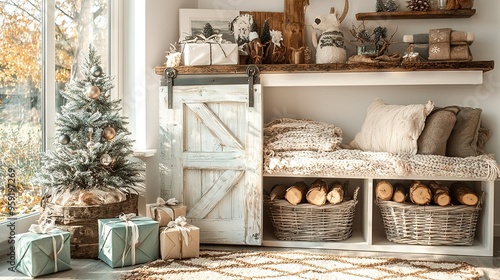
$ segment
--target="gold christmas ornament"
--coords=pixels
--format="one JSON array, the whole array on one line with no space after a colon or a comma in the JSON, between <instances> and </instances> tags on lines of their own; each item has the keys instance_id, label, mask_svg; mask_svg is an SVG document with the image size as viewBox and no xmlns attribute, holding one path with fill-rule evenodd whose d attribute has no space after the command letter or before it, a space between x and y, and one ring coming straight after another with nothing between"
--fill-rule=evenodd
<instances>
[{"instance_id":1,"label":"gold christmas ornament","mask_svg":"<svg viewBox=\"0 0 500 280\"><path fill-rule=\"evenodd\" d=\"M86 93L87 97L91 98L92 99L96 99L100 97L100 92L101 94L99 87L95 86L92 85L92 86L87 87Z\"/></svg>"},{"instance_id":2,"label":"gold christmas ornament","mask_svg":"<svg viewBox=\"0 0 500 280\"><path fill-rule=\"evenodd\" d=\"M115 138L116 134L116 133L115 129L109 126L105 128L104 127L102 134L105 139L109 141L113 140Z\"/></svg>"},{"instance_id":3,"label":"gold christmas ornament","mask_svg":"<svg viewBox=\"0 0 500 280\"><path fill-rule=\"evenodd\" d=\"M100 158L100 160L101 164L105 166L109 166L113 161L112 157L108 154L103 154Z\"/></svg>"}]
</instances>

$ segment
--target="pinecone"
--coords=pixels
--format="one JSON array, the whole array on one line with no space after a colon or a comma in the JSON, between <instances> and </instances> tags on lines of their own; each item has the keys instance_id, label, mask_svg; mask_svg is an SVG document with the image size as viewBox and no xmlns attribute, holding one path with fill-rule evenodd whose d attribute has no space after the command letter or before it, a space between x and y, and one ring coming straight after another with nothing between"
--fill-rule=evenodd
<instances>
[{"instance_id":1,"label":"pinecone","mask_svg":"<svg viewBox=\"0 0 500 280\"><path fill-rule=\"evenodd\" d=\"M407 0L406 2L407 8L411 11L426 11L430 10L431 6L429 2L429 0Z\"/></svg>"}]
</instances>

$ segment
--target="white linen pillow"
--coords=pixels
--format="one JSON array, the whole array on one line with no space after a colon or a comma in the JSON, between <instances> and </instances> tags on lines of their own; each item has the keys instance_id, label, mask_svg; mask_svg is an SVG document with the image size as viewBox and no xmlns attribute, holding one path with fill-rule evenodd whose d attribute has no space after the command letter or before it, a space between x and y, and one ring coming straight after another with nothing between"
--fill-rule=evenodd
<instances>
[{"instance_id":1,"label":"white linen pillow","mask_svg":"<svg viewBox=\"0 0 500 280\"><path fill-rule=\"evenodd\" d=\"M418 150L418 146L417 141L424 128L426 118L434 108L434 103L429 100L427 104L397 105L387 105L382 100L377 98L368 106L366 118L361 130L350 144L351 148L365 151L386 152L401 154L416 154Z\"/></svg>"}]
</instances>

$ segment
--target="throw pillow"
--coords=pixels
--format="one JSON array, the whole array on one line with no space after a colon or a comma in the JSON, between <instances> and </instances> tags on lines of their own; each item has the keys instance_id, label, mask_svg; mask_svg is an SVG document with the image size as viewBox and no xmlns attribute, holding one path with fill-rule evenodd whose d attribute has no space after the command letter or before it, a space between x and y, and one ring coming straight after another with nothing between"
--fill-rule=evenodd
<instances>
[{"instance_id":1,"label":"throw pillow","mask_svg":"<svg viewBox=\"0 0 500 280\"><path fill-rule=\"evenodd\" d=\"M351 148L367 151L386 152L401 154L416 154L418 150L417 141L424 127L426 118L435 106L431 100L426 104L398 105L387 105L380 99L376 99L368 106L366 118L361 130L350 144Z\"/></svg>"},{"instance_id":2,"label":"throw pillow","mask_svg":"<svg viewBox=\"0 0 500 280\"><path fill-rule=\"evenodd\" d=\"M457 157L463 157L476 156L480 154L478 150L478 143L479 131L481 124L481 116L482 110L477 108L465 107L460 107L460 111L457 115L457 120L448 140L447 147L446 156Z\"/></svg>"},{"instance_id":3,"label":"throw pillow","mask_svg":"<svg viewBox=\"0 0 500 280\"><path fill-rule=\"evenodd\" d=\"M481 126L478 133L478 145L477 143L478 151L479 155L484 154L485 154L485 150L484 150L486 142L489 140L492 135L492 130Z\"/></svg>"},{"instance_id":4,"label":"throw pillow","mask_svg":"<svg viewBox=\"0 0 500 280\"><path fill-rule=\"evenodd\" d=\"M447 142L456 122L456 115L460 110L456 105L443 108L439 108L432 111L426 119L424 128L418 140L418 154L437 155L445 156Z\"/></svg>"}]
</instances>

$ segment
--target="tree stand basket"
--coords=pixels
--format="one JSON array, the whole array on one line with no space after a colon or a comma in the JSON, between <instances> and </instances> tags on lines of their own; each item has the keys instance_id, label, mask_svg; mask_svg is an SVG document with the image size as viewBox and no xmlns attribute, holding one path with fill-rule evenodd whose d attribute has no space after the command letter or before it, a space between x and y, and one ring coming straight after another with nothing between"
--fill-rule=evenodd
<instances>
[{"instance_id":1,"label":"tree stand basket","mask_svg":"<svg viewBox=\"0 0 500 280\"><path fill-rule=\"evenodd\" d=\"M391 242L415 245L472 245L474 240L478 216L483 198L481 198L476 206L459 205L447 206L421 206L408 203L401 203L377 199L376 203L379 207L382 217L387 238Z\"/></svg>"},{"instance_id":2,"label":"tree stand basket","mask_svg":"<svg viewBox=\"0 0 500 280\"><path fill-rule=\"evenodd\" d=\"M294 206L284 199L278 199L271 201L268 196L264 197L265 206L274 227L275 236L280 240L307 241L342 241L352 236L352 228L356 206L358 202L357 196L359 191L359 186L354 192L353 199L345 201L335 205L330 204L318 206L307 203L302 203Z\"/></svg>"},{"instance_id":3,"label":"tree stand basket","mask_svg":"<svg viewBox=\"0 0 500 280\"><path fill-rule=\"evenodd\" d=\"M98 258L98 219L110 218L114 218L123 213L138 213L138 194L128 193L125 201L100 205L82 206L63 206L46 202L42 199L42 217L51 218L55 220L55 226L60 229L70 233L71 258Z\"/></svg>"}]
</instances>

